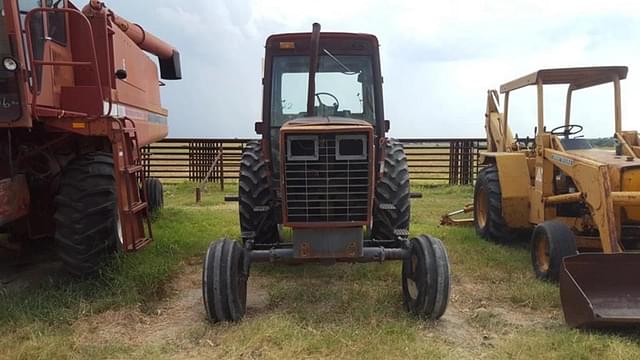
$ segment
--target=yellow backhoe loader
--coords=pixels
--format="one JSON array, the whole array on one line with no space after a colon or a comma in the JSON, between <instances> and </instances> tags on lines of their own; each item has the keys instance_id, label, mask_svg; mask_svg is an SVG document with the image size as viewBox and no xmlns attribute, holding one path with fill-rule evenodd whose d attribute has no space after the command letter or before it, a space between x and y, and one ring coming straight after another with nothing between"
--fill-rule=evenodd
<instances>
[{"instance_id":1,"label":"yellow backhoe loader","mask_svg":"<svg viewBox=\"0 0 640 360\"><path fill-rule=\"evenodd\" d=\"M500 243L512 241L517 230L533 230L531 238L531 259L536 277L546 280L559 280L561 297L566 323L573 327L598 327L636 324L640 322L640 201L640 143L638 131L622 131L620 81L627 76L627 67L592 67L541 70L502 85L499 92L505 95L501 111L498 91L488 91L486 118L486 126L488 151L482 154L481 159L485 166L479 173L475 187L473 208L467 206L467 212L473 212L473 225L481 237ZM592 148L589 141L578 135L584 129L571 118L572 95L575 91L604 84L612 84L614 94L615 150ZM537 88L537 125L535 138L522 140L512 136L509 126L509 96L513 91L533 85ZM565 124L549 130L545 126L543 92L546 85L567 85ZM443 222L460 223L451 217L444 216Z\"/></svg>"}]
</instances>

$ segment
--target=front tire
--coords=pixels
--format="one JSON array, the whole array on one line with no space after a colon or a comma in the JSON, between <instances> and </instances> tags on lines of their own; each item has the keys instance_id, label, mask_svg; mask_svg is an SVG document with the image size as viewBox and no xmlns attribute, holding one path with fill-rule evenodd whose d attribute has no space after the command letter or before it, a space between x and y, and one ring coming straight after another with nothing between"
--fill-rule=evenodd
<instances>
[{"instance_id":1,"label":"front tire","mask_svg":"<svg viewBox=\"0 0 640 360\"><path fill-rule=\"evenodd\" d=\"M575 235L571 229L564 223L557 221L548 221L535 226L531 240L531 256L534 273L538 279L555 282L558 281L562 266L562 258L577 254L577 248Z\"/></svg>"},{"instance_id":2,"label":"front tire","mask_svg":"<svg viewBox=\"0 0 640 360\"><path fill-rule=\"evenodd\" d=\"M245 314L246 310L247 281L248 277L248 259L243 248L235 240L223 239L210 245L206 254L203 266L203 299L208 319L212 322L236 322L241 320Z\"/></svg>"},{"instance_id":3,"label":"front tire","mask_svg":"<svg viewBox=\"0 0 640 360\"><path fill-rule=\"evenodd\" d=\"M102 152L96 152L83 155L73 160L64 168L59 192L55 200L57 209L55 215L56 229L55 236L58 254L63 263L64 268L71 274L81 277L89 276L97 273L109 256L117 252L121 244L121 237L119 229L117 198L113 159L111 154Z\"/></svg>"},{"instance_id":4,"label":"front tire","mask_svg":"<svg viewBox=\"0 0 640 360\"><path fill-rule=\"evenodd\" d=\"M405 309L410 313L420 318L436 320L443 316L448 304L450 288L450 276L448 256L443 243L438 239L424 234L410 241L410 258L403 260L402 273L402 284Z\"/></svg>"},{"instance_id":5,"label":"front tire","mask_svg":"<svg viewBox=\"0 0 640 360\"><path fill-rule=\"evenodd\" d=\"M270 244L277 243L279 239L278 223L274 206L275 204L275 197L272 190L271 190L267 165L262 156L262 149L260 143L256 141L250 141L246 146L242 155L240 167L239 190L239 214L241 230L243 234L243 240L248 232L253 234L255 244Z\"/></svg>"},{"instance_id":6,"label":"front tire","mask_svg":"<svg viewBox=\"0 0 640 360\"><path fill-rule=\"evenodd\" d=\"M383 174L376 186L373 219L372 238L376 240L397 240L395 230L405 230L408 234L410 221L410 181L408 164L405 152L402 144L394 139L390 139L386 142L384 168Z\"/></svg>"},{"instance_id":7,"label":"front tire","mask_svg":"<svg viewBox=\"0 0 640 360\"><path fill-rule=\"evenodd\" d=\"M479 172L477 181L474 190L474 226L477 234L481 237L499 243L509 243L513 241L514 236L514 232L508 225L502 214L502 197L498 170L495 165L489 165Z\"/></svg>"}]
</instances>

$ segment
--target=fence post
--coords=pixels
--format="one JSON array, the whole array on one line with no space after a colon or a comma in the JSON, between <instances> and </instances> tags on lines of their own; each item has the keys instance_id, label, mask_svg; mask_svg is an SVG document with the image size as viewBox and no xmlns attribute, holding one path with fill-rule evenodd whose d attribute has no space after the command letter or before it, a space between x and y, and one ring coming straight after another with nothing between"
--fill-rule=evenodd
<instances>
[{"instance_id":1,"label":"fence post","mask_svg":"<svg viewBox=\"0 0 640 360\"><path fill-rule=\"evenodd\" d=\"M193 147L192 149L193 144L191 140L187 143L188 149L188 177L189 181L193 181L194 180L193 175Z\"/></svg>"},{"instance_id":2,"label":"fence post","mask_svg":"<svg viewBox=\"0 0 640 360\"><path fill-rule=\"evenodd\" d=\"M220 167L220 187L221 191L224 191L225 176L224 173L224 148L222 143L220 146L220 155L221 153L219 165Z\"/></svg>"},{"instance_id":3,"label":"fence post","mask_svg":"<svg viewBox=\"0 0 640 360\"><path fill-rule=\"evenodd\" d=\"M462 165L461 183L463 185L469 185L470 181L470 175L473 170L471 158L472 154L471 147L472 149L472 143L465 139L462 143L462 161L461 167Z\"/></svg>"},{"instance_id":4,"label":"fence post","mask_svg":"<svg viewBox=\"0 0 640 360\"><path fill-rule=\"evenodd\" d=\"M449 160L449 185L458 185L459 171L459 142L455 140L450 141Z\"/></svg>"}]
</instances>

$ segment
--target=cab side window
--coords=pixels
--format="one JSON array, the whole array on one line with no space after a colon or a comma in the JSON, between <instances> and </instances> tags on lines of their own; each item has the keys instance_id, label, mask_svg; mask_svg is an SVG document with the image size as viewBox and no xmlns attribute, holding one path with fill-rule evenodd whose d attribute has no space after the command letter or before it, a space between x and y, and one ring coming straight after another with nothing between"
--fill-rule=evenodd
<instances>
[{"instance_id":1,"label":"cab side window","mask_svg":"<svg viewBox=\"0 0 640 360\"><path fill-rule=\"evenodd\" d=\"M54 41L62 45L66 46L67 42L66 23L66 14L61 12L55 13L50 11L47 16L48 26L48 37ZM65 8L65 0L46 0L46 6L52 8Z\"/></svg>"}]
</instances>

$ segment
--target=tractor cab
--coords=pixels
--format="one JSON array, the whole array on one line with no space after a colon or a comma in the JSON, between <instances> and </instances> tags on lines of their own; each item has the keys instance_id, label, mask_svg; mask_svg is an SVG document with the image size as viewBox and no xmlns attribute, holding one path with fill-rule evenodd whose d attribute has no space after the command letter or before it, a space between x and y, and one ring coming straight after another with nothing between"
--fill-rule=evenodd
<instances>
[{"instance_id":1,"label":"tractor cab","mask_svg":"<svg viewBox=\"0 0 640 360\"><path fill-rule=\"evenodd\" d=\"M256 132L263 137L264 148L268 150L268 158L272 160L274 180L279 176L282 129L295 127L299 130L310 124L330 127L334 125L367 128L378 138L383 138L386 130L382 97L382 80L377 37L373 35L349 33L320 33L319 25L312 33L295 33L271 35L266 42L265 75L263 82L263 121L256 124ZM361 148L365 143L355 144Z\"/></svg>"}]
</instances>

